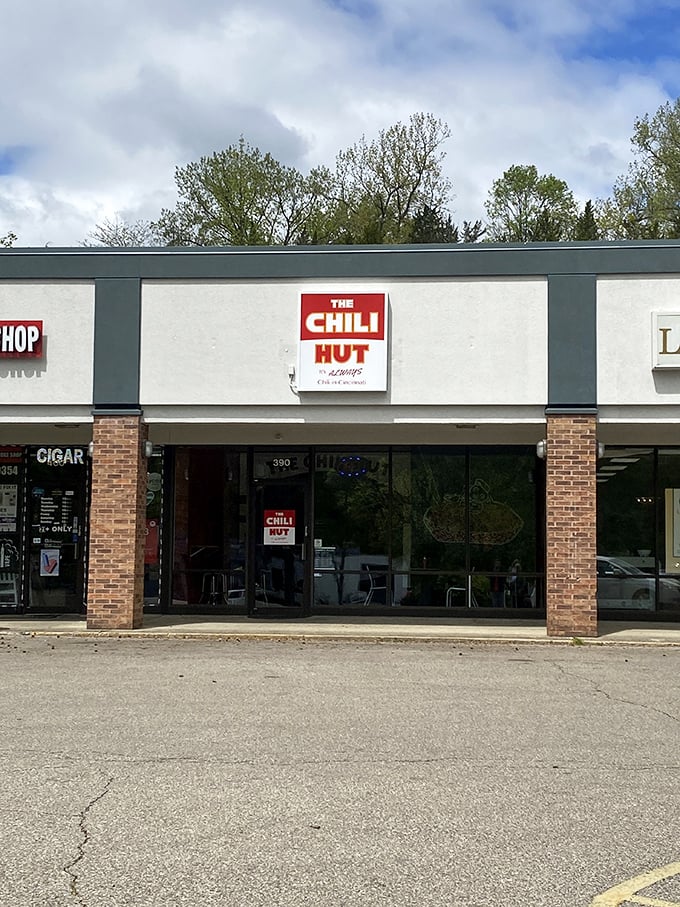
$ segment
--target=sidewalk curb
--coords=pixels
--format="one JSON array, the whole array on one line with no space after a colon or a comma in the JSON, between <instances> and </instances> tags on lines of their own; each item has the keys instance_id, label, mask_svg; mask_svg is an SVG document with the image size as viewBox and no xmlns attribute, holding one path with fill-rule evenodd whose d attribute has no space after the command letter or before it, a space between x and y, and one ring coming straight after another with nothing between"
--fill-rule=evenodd
<instances>
[{"instance_id":1,"label":"sidewalk curb","mask_svg":"<svg viewBox=\"0 0 680 907\"><path fill-rule=\"evenodd\" d=\"M117 639L150 640L169 640L173 639L236 642L261 642L265 641L309 643L354 643L390 644L407 643L444 644L454 646L477 645L528 646L558 646L575 648L596 647L602 648L623 647L662 648L680 648L680 641L558 637L532 638L512 638L499 636L409 635L392 635L388 634L364 635L353 633L344 634L330 633L325 634L265 633L247 633L210 631L202 632L127 630L36 630L0 628L0 637L5 635L42 638Z\"/></svg>"}]
</instances>

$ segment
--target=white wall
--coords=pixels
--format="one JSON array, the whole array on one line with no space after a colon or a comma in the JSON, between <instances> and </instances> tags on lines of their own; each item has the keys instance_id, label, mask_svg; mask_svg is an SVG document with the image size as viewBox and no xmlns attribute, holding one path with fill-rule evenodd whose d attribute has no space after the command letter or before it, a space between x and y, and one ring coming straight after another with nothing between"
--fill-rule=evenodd
<instances>
[{"instance_id":1,"label":"white wall","mask_svg":"<svg viewBox=\"0 0 680 907\"><path fill-rule=\"evenodd\" d=\"M543 406L547 398L547 285L544 279L489 280L465 279L460 280L295 282L189 282L183 283L145 282L142 289L141 398L142 407L221 406L336 406L341 403L401 406L512 406ZM297 359L299 291L385 291L389 294L391 347L388 394L337 393L309 394L302 401L290 390L288 372Z\"/></svg>"},{"instance_id":2,"label":"white wall","mask_svg":"<svg viewBox=\"0 0 680 907\"><path fill-rule=\"evenodd\" d=\"M680 278L672 276L627 277L599 278L597 293L598 379L598 397L600 406L609 407L610 416L633 415L633 407L652 406L659 409L680 403L680 370L652 370L652 312L658 311L672 313L680 313ZM655 418L654 413L641 413L640 417Z\"/></svg>"},{"instance_id":3,"label":"white wall","mask_svg":"<svg viewBox=\"0 0 680 907\"><path fill-rule=\"evenodd\" d=\"M43 320L43 359L0 359L0 418L8 416L17 406L50 407L61 406L67 409L76 406L91 408L93 385L94 284L90 282L1 282L0 283L0 320ZM59 419L61 413L51 410L42 416L53 421ZM24 410L21 414L22 420L30 415Z\"/></svg>"}]
</instances>

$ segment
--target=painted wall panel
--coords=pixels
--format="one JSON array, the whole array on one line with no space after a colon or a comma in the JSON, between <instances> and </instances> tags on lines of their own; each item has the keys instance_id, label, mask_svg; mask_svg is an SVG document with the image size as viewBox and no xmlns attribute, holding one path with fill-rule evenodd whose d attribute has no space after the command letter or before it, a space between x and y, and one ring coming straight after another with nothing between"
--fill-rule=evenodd
<instances>
[{"instance_id":1,"label":"painted wall panel","mask_svg":"<svg viewBox=\"0 0 680 907\"><path fill-rule=\"evenodd\" d=\"M680 370L653 371L652 312L680 313L680 276L604 277L598 280L597 298L598 374L598 401L600 405L633 407L643 405L665 406L680 403Z\"/></svg>"},{"instance_id":2,"label":"painted wall panel","mask_svg":"<svg viewBox=\"0 0 680 907\"><path fill-rule=\"evenodd\" d=\"M50 282L40 283L24 282L0 282L0 320L38 319L43 321L44 341L44 356L40 360L0 359L0 415L3 405L90 405L92 401L94 310L94 286L92 282Z\"/></svg>"},{"instance_id":3,"label":"painted wall panel","mask_svg":"<svg viewBox=\"0 0 680 907\"><path fill-rule=\"evenodd\" d=\"M297 358L299 290L341 292L383 290L389 294L389 376L387 393L352 393L351 405L385 402L395 405L545 405L547 398L547 285L545 279L462 279L454 280L379 281L318 283L284 282L143 283L142 290L141 405L303 405L311 403L341 406L349 394L305 394L301 401L290 388L289 373Z\"/></svg>"}]
</instances>

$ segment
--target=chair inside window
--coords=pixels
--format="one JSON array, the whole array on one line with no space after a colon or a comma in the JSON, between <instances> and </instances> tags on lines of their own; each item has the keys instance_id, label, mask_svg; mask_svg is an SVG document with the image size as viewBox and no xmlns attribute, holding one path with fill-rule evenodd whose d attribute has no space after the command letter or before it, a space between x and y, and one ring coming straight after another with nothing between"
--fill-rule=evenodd
<instances>
[{"instance_id":1,"label":"chair inside window","mask_svg":"<svg viewBox=\"0 0 680 907\"><path fill-rule=\"evenodd\" d=\"M365 564L361 564L362 572L358 587L360 591L365 592L365 598L363 604L368 605L372 603L387 604L387 574L385 570L385 565Z\"/></svg>"}]
</instances>

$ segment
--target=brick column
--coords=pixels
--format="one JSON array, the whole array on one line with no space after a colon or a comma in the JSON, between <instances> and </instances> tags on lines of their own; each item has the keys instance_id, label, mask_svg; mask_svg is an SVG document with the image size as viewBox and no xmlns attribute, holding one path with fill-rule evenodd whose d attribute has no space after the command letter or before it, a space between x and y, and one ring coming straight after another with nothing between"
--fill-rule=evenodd
<instances>
[{"instance_id":1,"label":"brick column","mask_svg":"<svg viewBox=\"0 0 680 907\"><path fill-rule=\"evenodd\" d=\"M87 611L87 627L93 629L134 629L142 626L146 487L147 464L142 451L142 443L147 439L147 430L140 415L95 415L93 428L92 489L90 512Z\"/></svg>"},{"instance_id":2,"label":"brick column","mask_svg":"<svg viewBox=\"0 0 680 907\"><path fill-rule=\"evenodd\" d=\"M589 637L597 636L596 516L597 419L595 415L557 414L547 416L546 501L546 567L547 631L549 636L566 636Z\"/></svg>"}]
</instances>

